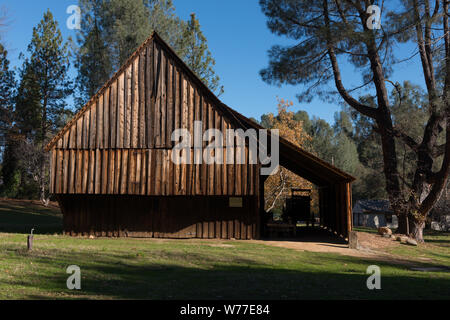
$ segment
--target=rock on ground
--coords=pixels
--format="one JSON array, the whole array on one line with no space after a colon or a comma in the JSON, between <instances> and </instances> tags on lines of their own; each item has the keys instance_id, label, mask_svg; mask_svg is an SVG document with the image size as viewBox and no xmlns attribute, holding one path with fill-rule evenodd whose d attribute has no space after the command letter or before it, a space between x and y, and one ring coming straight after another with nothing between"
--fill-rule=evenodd
<instances>
[{"instance_id":1,"label":"rock on ground","mask_svg":"<svg viewBox=\"0 0 450 320\"><path fill-rule=\"evenodd\" d=\"M390 228L386 227L382 227L378 228L378 234L383 235L385 234L390 235L392 234L392 230Z\"/></svg>"}]
</instances>

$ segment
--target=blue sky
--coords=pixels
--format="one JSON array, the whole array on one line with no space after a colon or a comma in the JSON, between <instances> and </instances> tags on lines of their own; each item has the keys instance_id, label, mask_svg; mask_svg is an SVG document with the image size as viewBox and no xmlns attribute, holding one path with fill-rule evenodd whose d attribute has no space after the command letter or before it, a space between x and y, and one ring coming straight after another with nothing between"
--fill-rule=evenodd
<instances>
[{"instance_id":1,"label":"blue sky","mask_svg":"<svg viewBox=\"0 0 450 320\"><path fill-rule=\"evenodd\" d=\"M216 61L216 70L226 91L220 98L226 104L247 116L259 119L262 114L270 112L276 112L277 96L294 101L293 111L306 110L310 116L314 115L333 123L334 113L341 108L335 104L328 104L318 99L314 100L309 104L299 104L295 96L303 89L298 86L282 86L281 88L264 83L259 75L259 71L267 66L268 60L267 52L273 44L289 44L289 39L284 39L272 34L266 26L266 18L262 13L257 0L173 0L175 5L177 14L186 21L189 17L190 13L195 12L200 21L202 29L208 40L209 47ZM76 33L66 27L66 21L69 16L66 12L68 6L77 4L77 0L2 0L0 5L7 8L11 22L4 37L11 62L13 66L20 66L21 62L18 58L20 52L24 52L31 38L32 29L41 19L45 10L49 8L53 13L59 24L64 37L75 37ZM416 84L423 85L423 79L420 73L418 57L406 63L396 66L392 81L400 81L409 80ZM346 67L343 72L344 82L349 88L353 85L358 85L361 76L351 67ZM412 46L400 46L396 49L402 57L408 57L413 51Z\"/></svg>"}]
</instances>

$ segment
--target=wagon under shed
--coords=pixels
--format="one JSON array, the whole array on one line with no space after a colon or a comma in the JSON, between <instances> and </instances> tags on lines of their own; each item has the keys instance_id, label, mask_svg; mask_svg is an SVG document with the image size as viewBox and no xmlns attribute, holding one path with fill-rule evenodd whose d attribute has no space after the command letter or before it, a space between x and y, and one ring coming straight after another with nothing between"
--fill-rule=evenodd
<instances>
[{"instance_id":1,"label":"wagon under shed","mask_svg":"<svg viewBox=\"0 0 450 320\"><path fill-rule=\"evenodd\" d=\"M250 151L248 142L234 144L234 154L246 157L244 164L177 164L171 161L174 143L171 138L173 130L181 128L193 133L195 121L202 121L202 130L217 129L224 132L228 129L262 129L259 125L223 104L198 78L157 34L153 33L133 54L120 69L51 141L46 148L51 154L51 175L50 192L56 196L64 216L64 232L72 235L169 237L174 238L193 238L256 239L260 237L261 223L261 212L264 208L264 181L266 177L261 175L261 163L249 164ZM354 178L311 154L280 138L279 153L280 165L317 185L319 189L320 225L346 238L351 228L351 184ZM197 151L193 141L188 153L195 159Z\"/></svg>"}]
</instances>

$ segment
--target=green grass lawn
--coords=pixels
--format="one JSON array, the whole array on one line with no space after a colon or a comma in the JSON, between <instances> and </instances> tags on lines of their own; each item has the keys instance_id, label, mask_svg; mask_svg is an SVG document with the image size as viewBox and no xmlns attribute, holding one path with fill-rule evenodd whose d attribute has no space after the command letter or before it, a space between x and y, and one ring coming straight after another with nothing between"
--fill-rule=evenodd
<instances>
[{"instance_id":1,"label":"green grass lawn","mask_svg":"<svg viewBox=\"0 0 450 320\"><path fill-rule=\"evenodd\" d=\"M422 272L410 271L409 267L326 253L303 252L241 241L125 239L98 239L76 238L53 235L50 226L41 234L36 235L32 252L26 252L26 235L17 231L0 233L0 299L245 299L450 299L450 273L440 272ZM5 203L0 202L0 226L6 220L4 215L11 216L15 210L21 217L14 220L19 224L45 226L44 220L53 226L58 215L44 210L40 213L31 209L22 215L21 209L4 209ZM374 264L380 265L382 274L381 290L369 291L366 286L366 268ZM81 269L82 279L81 290L70 291L66 287L66 268L70 265L78 265ZM430 245L443 248L439 253L443 256L423 263L430 265L441 264L448 260L448 235L436 238L436 242ZM422 253L423 248L404 248L401 254L406 255ZM22 219L30 215L37 219L31 223Z\"/></svg>"}]
</instances>

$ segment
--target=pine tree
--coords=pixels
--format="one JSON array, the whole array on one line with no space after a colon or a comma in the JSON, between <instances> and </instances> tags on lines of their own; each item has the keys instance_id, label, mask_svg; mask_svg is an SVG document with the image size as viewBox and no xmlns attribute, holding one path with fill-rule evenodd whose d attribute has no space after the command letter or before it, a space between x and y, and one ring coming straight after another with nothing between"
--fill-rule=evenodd
<instances>
[{"instance_id":1,"label":"pine tree","mask_svg":"<svg viewBox=\"0 0 450 320\"><path fill-rule=\"evenodd\" d=\"M308 86L298 97L308 100L315 96L330 97L328 82L333 82L339 97L357 112L373 120L380 138L386 189L393 211L399 218L399 232L407 234L422 242L426 217L437 202L447 183L450 171L450 31L448 23L449 0L404 0L382 12L383 29L377 30L368 24L372 16L369 6L375 4L381 7L382 1L363 1L325 0L321 1L299 0L294 1L276 0L260 0L261 7L268 20L268 27L275 34L291 38L295 43L289 46L275 46L271 49L269 66L260 73L266 82L276 84L300 84ZM411 136L396 124L392 112L392 100L389 93L393 64L404 59L395 48L398 43L407 43L416 47L421 62L418 71L425 78L429 116L419 138ZM341 70L343 60L348 60L362 75L358 89L370 90L376 107L364 103L354 96L354 90L346 87ZM416 156L413 184L408 188L403 190L399 168L397 139L401 139Z\"/></svg>"},{"instance_id":2,"label":"pine tree","mask_svg":"<svg viewBox=\"0 0 450 320\"><path fill-rule=\"evenodd\" d=\"M33 139L42 136L40 135L41 119L41 94L38 81L37 76L28 60L26 60L20 71L20 82L17 91L15 111L15 121L18 131L23 139Z\"/></svg>"},{"instance_id":3,"label":"pine tree","mask_svg":"<svg viewBox=\"0 0 450 320\"><path fill-rule=\"evenodd\" d=\"M112 62L110 58L110 53L105 38L105 33L103 29L101 13L103 9L103 0L80 0L79 3L82 13L81 28L77 36L77 42L79 47L76 53L75 66L78 71L77 77L75 81L76 85L76 93L75 100L77 108L82 107L97 91L109 78L112 72Z\"/></svg>"},{"instance_id":4,"label":"pine tree","mask_svg":"<svg viewBox=\"0 0 450 320\"><path fill-rule=\"evenodd\" d=\"M149 10L145 5L143 0L109 0L104 8L103 23L106 33L105 37L107 43L111 50L110 53L112 57L114 71L117 70L142 43L147 39L151 32L149 16Z\"/></svg>"},{"instance_id":5,"label":"pine tree","mask_svg":"<svg viewBox=\"0 0 450 320\"><path fill-rule=\"evenodd\" d=\"M82 15L81 28L77 36L78 47L76 57L75 66L78 71L76 82L76 105L81 108L112 75L150 34L158 24L158 32L168 39L174 38L174 43L168 42L172 45L180 43L181 36L179 22L175 17L171 0L78 0Z\"/></svg>"},{"instance_id":6,"label":"pine tree","mask_svg":"<svg viewBox=\"0 0 450 320\"><path fill-rule=\"evenodd\" d=\"M145 4L149 11L149 18L151 30L157 32L175 51L180 57L186 45L183 38L184 34L183 34L186 27L186 22L181 19L176 15L174 6L172 0L146 0Z\"/></svg>"},{"instance_id":7,"label":"pine tree","mask_svg":"<svg viewBox=\"0 0 450 320\"><path fill-rule=\"evenodd\" d=\"M16 145L16 136L14 128L14 100L16 83L14 73L9 67L9 61L7 57L7 52L0 42L0 143L2 151L2 157L1 174L2 184L0 189L0 193L4 196L14 196L17 188L17 175L18 171L17 160L14 156L14 149Z\"/></svg>"},{"instance_id":8,"label":"pine tree","mask_svg":"<svg viewBox=\"0 0 450 320\"><path fill-rule=\"evenodd\" d=\"M182 56L185 62L210 89L218 95L220 95L224 92L224 88L219 83L220 79L213 69L215 62L208 48L207 41L201 30L200 24L194 13L192 13L186 27L183 38L186 45L184 51L182 52Z\"/></svg>"},{"instance_id":9,"label":"pine tree","mask_svg":"<svg viewBox=\"0 0 450 320\"><path fill-rule=\"evenodd\" d=\"M62 116L69 112L66 108L66 99L72 92L71 84L68 78L69 60L68 44L64 42L57 23L54 19L52 13L48 10L39 24L33 30L32 39L27 49L29 55L25 60L21 72L21 80L16 107L17 120L19 128L24 136L24 142L22 152L22 162L31 163L28 159L38 159L32 162L37 164L35 169L27 167L28 171L35 172L34 179L39 181L40 199L45 202L48 174L48 164L47 153L43 150L49 138L54 135L59 128L58 125ZM34 149L28 147L32 145Z\"/></svg>"},{"instance_id":10,"label":"pine tree","mask_svg":"<svg viewBox=\"0 0 450 320\"><path fill-rule=\"evenodd\" d=\"M176 52L211 90L219 94L223 92L223 87L219 86L219 79L213 69L215 62L208 49L206 39L200 29L200 25L194 14L188 23L176 16L172 0L78 0L82 12L81 29L77 37L79 47L77 52L75 65L78 71L77 84L77 105L79 106L85 103L111 76L152 32L156 31Z\"/></svg>"},{"instance_id":11,"label":"pine tree","mask_svg":"<svg viewBox=\"0 0 450 320\"><path fill-rule=\"evenodd\" d=\"M8 134L12 127L13 123L13 119L14 93L16 85L14 72L9 69L9 61L7 57L7 52L0 42L0 133L1 145L4 145Z\"/></svg>"}]
</instances>

